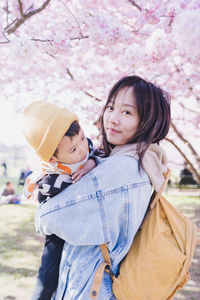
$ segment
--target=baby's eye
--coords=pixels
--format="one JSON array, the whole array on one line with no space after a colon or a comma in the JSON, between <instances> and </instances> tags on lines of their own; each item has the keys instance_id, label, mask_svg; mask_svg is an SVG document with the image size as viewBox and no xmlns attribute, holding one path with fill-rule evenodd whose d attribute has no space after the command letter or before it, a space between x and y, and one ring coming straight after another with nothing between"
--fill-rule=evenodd
<instances>
[{"instance_id":1,"label":"baby's eye","mask_svg":"<svg viewBox=\"0 0 200 300\"><path fill-rule=\"evenodd\" d=\"M71 152L72 153L76 151L76 148L73 148Z\"/></svg>"}]
</instances>

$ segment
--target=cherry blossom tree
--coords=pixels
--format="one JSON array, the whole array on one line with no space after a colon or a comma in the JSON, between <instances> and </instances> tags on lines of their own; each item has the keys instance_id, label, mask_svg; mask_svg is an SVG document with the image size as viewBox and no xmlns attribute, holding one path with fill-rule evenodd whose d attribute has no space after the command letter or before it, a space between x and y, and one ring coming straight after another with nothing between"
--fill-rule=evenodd
<instances>
[{"instance_id":1,"label":"cherry blossom tree","mask_svg":"<svg viewBox=\"0 0 200 300\"><path fill-rule=\"evenodd\" d=\"M0 55L1 79L0 83L2 99L8 102L19 112L30 102L40 99L44 99L62 104L70 104L73 110L78 111L89 125L98 121L98 117L109 90L115 81L126 74L136 74L159 85L170 93L172 98L172 126L165 143L171 145L182 157L196 178L200 183L200 159L197 149L197 144L199 124L200 60L200 0L157 0L151 1L135 0L46 0L0 0ZM22 91L26 91L26 97L22 96ZM93 131L93 136L98 133Z\"/></svg>"}]
</instances>

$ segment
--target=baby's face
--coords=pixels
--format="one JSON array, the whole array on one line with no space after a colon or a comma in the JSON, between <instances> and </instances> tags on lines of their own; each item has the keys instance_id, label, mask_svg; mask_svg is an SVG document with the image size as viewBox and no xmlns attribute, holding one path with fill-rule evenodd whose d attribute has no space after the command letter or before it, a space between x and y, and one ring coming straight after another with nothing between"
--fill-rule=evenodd
<instances>
[{"instance_id":1,"label":"baby's face","mask_svg":"<svg viewBox=\"0 0 200 300\"><path fill-rule=\"evenodd\" d=\"M58 148L57 156L53 158L60 162L68 164L72 164L77 163L86 159L88 151L88 143L87 138L86 138L82 129L80 129L79 134L76 135L71 137L65 136L62 139L59 144L57 150Z\"/></svg>"}]
</instances>

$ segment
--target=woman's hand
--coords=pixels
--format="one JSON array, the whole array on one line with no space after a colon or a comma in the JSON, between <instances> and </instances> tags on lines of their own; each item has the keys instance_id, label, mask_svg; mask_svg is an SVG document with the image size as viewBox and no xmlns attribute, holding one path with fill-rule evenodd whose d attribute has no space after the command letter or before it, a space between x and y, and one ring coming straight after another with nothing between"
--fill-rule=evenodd
<instances>
[{"instance_id":1,"label":"woman's hand","mask_svg":"<svg viewBox=\"0 0 200 300\"><path fill-rule=\"evenodd\" d=\"M95 160L91 159L89 159L83 166L82 168L73 173L72 177L72 181L73 185L75 183L82 177L88 173L94 168L96 167L96 165Z\"/></svg>"}]
</instances>

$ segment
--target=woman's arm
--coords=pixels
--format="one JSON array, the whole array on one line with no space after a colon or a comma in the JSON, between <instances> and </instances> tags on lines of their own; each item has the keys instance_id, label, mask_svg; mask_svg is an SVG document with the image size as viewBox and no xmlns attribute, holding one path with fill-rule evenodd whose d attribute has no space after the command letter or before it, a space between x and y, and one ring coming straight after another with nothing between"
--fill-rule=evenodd
<instances>
[{"instance_id":1,"label":"woman's arm","mask_svg":"<svg viewBox=\"0 0 200 300\"><path fill-rule=\"evenodd\" d=\"M145 173L138 174L138 163L134 158L127 156L114 156L105 160L101 164L75 184L70 186L66 189L39 207L36 216L36 226L39 232L46 235L55 234L65 240L69 243L75 245L82 245L101 244L110 241L110 236L116 235L116 239L123 226L125 226L123 230L127 230L129 213L129 206L131 210L132 201L135 201L135 211L134 222L140 224L146 210L150 197L151 190L149 180Z\"/></svg>"}]
</instances>

